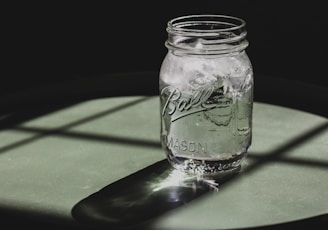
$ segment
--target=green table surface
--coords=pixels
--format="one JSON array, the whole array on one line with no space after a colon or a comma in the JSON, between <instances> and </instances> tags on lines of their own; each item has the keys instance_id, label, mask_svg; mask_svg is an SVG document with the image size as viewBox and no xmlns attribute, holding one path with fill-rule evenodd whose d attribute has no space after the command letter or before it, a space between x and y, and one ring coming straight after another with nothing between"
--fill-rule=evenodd
<instances>
[{"instance_id":1,"label":"green table surface","mask_svg":"<svg viewBox=\"0 0 328 230\"><path fill-rule=\"evenodd\" d=\"M41 218L48 221L61 222L75 226L117 226L132 227L137 225L154 229L230 229L268 226L328 214L328 120L324 117L280 106L254 102L253 141L247 158L243 163L241 170L235 175L218 181L218 190L212 188L210 182L187 178L182 179L168 165L159 143L160 121L158 96L126 96L89 100L66 107L0 130L0 209L33 218Z\"/></svg>"}]
</instances>

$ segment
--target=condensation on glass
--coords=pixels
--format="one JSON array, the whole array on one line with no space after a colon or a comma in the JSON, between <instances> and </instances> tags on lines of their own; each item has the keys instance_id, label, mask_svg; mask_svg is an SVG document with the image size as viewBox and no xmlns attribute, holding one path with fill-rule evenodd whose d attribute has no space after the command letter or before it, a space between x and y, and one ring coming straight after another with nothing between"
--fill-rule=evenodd
<instances>
[{"instance_id":1,"label":"condensation on glass","mask_svg":"<svg viewBox=\"0 0 328 230\"><path fill-rule=\"evenodd\" d=\"M159 81L161 128L161 143L169 162L176 168L188 173L200 175L212 175L233 170L239 168L246 156L252 140L253 76L253 68L245 50L247 46L245 20L236 17L221 15L190 15L172 19L168 22L167 27L168 38L165 44L168 51L161 65Z\"/></svg>"}]
</instances>

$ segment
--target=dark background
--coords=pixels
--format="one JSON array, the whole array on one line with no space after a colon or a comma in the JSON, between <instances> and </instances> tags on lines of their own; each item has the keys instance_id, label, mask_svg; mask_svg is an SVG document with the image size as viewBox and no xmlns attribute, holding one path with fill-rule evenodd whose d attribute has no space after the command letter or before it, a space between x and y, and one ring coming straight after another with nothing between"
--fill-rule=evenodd
<instances>
[{"instance_id":1,"label":"dark background","mask_svg":"<svg viewBox=\"0 0 328 230\"><path fill-rule=\"evenodd\" d=\"M320 86L327 86L327 42L328 38L327 34L328 22L324 1L275 1L219 0L177 1L109 1L105 4L92 1L61 2L17 3L1 7L4 13L2 23L3 55L0 91L0 96L19 92L23 90L50 84L64 84L68 80L77 82L87 79L91 80L108 73L122 73L151 71L158 72L166 51L164 44L167 35L165 30L167 21L174 17L191 14L224 14L240 17L246 20L248 33L249 46L247 52L253 64L256 79L265 76L299 81ZM157 87L157 76L145 87L145 91L152 90Z\"/></svg>"}]
</instances>

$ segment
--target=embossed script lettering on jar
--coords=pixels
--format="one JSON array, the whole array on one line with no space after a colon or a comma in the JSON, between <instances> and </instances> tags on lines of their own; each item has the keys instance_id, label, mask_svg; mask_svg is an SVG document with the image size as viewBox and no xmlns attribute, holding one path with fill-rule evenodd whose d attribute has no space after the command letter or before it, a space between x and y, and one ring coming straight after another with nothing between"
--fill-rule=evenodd
<instances>
[{"instance_id":1,"label":"embossed script lettering on jar","mask_svg":"<svg viewBox=\"0 0 328 230\"><path fill-rule=\"evenodd\" d=\"M169 38L167 42L168 52L161 66L159 86L160 86L161 118L161 142L170 163L176 168L189 172L200 174L210 174L234 169L238 167L246 156L248 148L251 144L252 128L253 80L253 70L249 59L245 51L248 43L245 39L245 34L242 34L244 23L241 19L225 16L210 16L188 16L172 20L168 25ZM229 39L225 36L220 35L219 31L226 32L230 28L222 27L221 20L228 20L232 31L235 27L239 28L234 36L229 35ZM194 27L184 30L183 23L189 24L189 19L195 23ZM214 24L209 27L198 27L204 22ZM206 28L205 32L197 36L197 31ZM218 33L217 38L213 34L213 28ZM206 37L206 33L210 33L210 37ZM175 28L176 23L180 26ZM233 43L228 42L233 39Z\"/></svg>"},{"instance_id":2,"label":"embossed script lettering on jar","mask_svg":"<svg viewBox=\"0 0 328 230\"><path fill-rule=\"evenodd\" d=\"M207 103L208 100L214 91L214 87L210 85L210 86L197 89L189 98L181 98L181 91L177 88L170 89L170 86L166 87L162 90L161 95L166 91L170 92L162 111L162 117L168 108L169 110L167 113L171 116L171 122L172 122L180 118L191 114L210 109L217 107L226 106L232 102L229 100L225 100L219 101L215 104Z\"/></svg>"}]
</instances>

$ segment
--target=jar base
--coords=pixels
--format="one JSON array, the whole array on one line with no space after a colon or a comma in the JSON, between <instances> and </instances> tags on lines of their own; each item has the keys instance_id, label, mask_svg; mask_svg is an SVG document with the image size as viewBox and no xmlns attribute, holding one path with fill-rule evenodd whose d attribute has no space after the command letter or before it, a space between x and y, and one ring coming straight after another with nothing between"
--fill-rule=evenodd
<instances>
[{"instance_id":1,"label":"jar base","mask_svg":"<svg viewBox=\"0 0 328 230\"><path fill-rule=\"evenodd\" d=\"M175 156L169 153L167 154L167 158L170 163L174 168L189 174L200 176L204 176L215 177L216 175L223 174L240 170L242 161L246 158L248 152L244 152L234 157L224 160L209 160L190 158Z\"/></svg>"}]
</instances>

